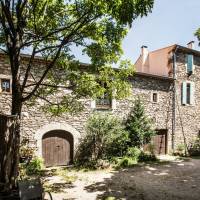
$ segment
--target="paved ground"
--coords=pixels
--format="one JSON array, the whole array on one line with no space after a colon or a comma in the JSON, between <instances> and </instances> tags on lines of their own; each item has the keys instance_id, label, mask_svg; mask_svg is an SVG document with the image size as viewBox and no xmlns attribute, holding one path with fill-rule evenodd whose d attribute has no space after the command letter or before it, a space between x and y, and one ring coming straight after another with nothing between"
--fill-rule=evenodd
<instances>
[{"instance_id":1,"label":"paved ground","mask_svg":"<svg viewBox=\"0 0 200 200\"><path fill-rule=\"evenodd\" d=\"M115 199L134 200L200 200L200 159L191 159L186 161L172 161L161 164L148 164L127 169L118 170L114 171L110 170L106 170L87 172L75 172L73 171L68 173L69 176L77 176L76 180L72 183L66 182L58 177L50 177L49 182L57 187L59 193L52 193L53 200L97 200L95 199L113 200L115 196Z\"/></svg>"}]
</instances>

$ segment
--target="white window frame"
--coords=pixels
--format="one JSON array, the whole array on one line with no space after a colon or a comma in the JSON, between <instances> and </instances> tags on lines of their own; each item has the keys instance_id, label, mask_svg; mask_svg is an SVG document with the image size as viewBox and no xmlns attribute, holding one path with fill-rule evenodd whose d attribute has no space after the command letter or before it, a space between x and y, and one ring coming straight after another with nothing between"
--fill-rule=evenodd
<instances>
[{"instance_id":1,"label":"white window frame","mask_svg":"<svg viewBox=\"0 0 200 200\"><path fill-rule=\"evenodd\" d=\"M0 75L0 93L3 94L11 94L12 92L12 81L11 76L5 75ZM9 80L10 82L10 91L9 92L3 91L2 90L2 86L1 88L2 84L2 80Z\"/></svg>"},{"instance_id":2,"label":"white window frame","mask_svg":"<svg viewBox=\"0 0 200 200\"><path fill-rule=\"evenodd\" d=\"M183 91L183 83L185 83L186 85L186 102L184 103L183 103L181 98L181 103L183 105L185 105L191 106L195 105L195 83L192 81L183 81L181 85L181 97L182 99L183 97L182 98L183 93L182 95ZM187 95L188 95L187 92L187 84L191 84L190 85L190 89L191 91L191 85L193 85L193 94L192 94L190 90L190 102L191 103L187 103ZM193 97L191 96L193 95Z\"/></svg>"}]
</instances>

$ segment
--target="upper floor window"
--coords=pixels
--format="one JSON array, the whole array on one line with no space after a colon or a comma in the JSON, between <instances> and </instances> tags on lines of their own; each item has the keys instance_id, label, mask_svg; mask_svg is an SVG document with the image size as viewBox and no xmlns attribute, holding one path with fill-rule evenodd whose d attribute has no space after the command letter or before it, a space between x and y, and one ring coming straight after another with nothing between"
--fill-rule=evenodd
<instances>
[{"instance_id":1,"label":"upper floor window","mask_svg":"<svg viewBox=\"0 0 200 200\"><path fill-rule=\"evenodd\" d=\"M194 104L194 100L195 102L194 97L195 99L194 94L194 84L193 82L189 82L185 81L184 83L183 81L182 88L182 104L184 105L188 104L189 105Z\"/></svg>"},{"instance_id":2,"label":"upper floor window","mask_svg":"<svg viewBox=\"0 0 200 200\"><path fill-rule=\"evenodd\" d=\"M194 60L193 55L189 54L187 56L187 74L190 75L194 72Z\"/></svg>"},{"instance_id":3,"label":"upper floor window","mask_svg":"<svg viewBox=\"0 0 200 200\"><path fill-rule=\"evenodd\" d=\"M96 102L96 108L104 109L108 109L112 107L112 101L110 96L108 92L106 91L105 91L102 96L97 99ZM107 88L106 83L103 83L103 87L106 89Z\"/></svg>"},{"instance_id":4,"label":"upper floor window","mask_svg":"<svg viewBox=\"0 0 200 200\"><path fill-rule=\"evenodd\" d=\"M1 79L1 92L11 92L11 87L10 80L8 79Z\"/></svg>"}]
</instances>

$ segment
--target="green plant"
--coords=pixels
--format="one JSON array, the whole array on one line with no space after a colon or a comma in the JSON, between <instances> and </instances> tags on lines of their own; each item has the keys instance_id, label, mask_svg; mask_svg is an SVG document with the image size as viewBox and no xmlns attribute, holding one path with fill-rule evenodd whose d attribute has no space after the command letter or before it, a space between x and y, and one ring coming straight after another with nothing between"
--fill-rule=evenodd
<instances>
[{"instance_id":1,"label":"green plant","mask_svg":"<svg viewBox=\"0 0 200 200\"><path fill-rule=\"evenodd\" d=\"M191 142L191 143L188 148L188 152L190 156L200 156L200 137L198 137L195 141Z\"/></svg>"},{"instance_id":2,"label":"green plant","mask_svg":"<svg viewBox=\"0 0 200 200\"><path fill-rule=\"evenodd\" d=\"M124 129L120 120L107 113L103 114L96 113L90 117L87 123L86 130L86 134L79 146L79 148L76 155L76 163L83 165L88 165L88 162L92 163L93 165L99 162L96 162L101 159L104 160L109 159L115 156L122 156L126 154L127 148L128 135L126 131Z\"/></svg>"},{"instance_id":3,"label":"green plant","mask_svg":"<svg viewBox=\"0 0 200 200\"><path fill-rule=\"evenodd\" d=\"M143 162L156 161L158 160L155 155L150 153L151 152L144 152L142 151L139 156L138 159L139 162Z\"/></svg>"},{"instance_id":4,"label":"green plant","mask_svg":"<svg viewBox=\"0 0 200 200\"><path fill-rule=\"evenodd\" d=\"M25 164L26 174L28 175L32 175L40 173L40 172L43 168L44 167L43 163L43 159L38 157L33 158L26 166Z\"/></svg>"},{"instance_id":5,"label":"green plant","mask_svg":"<svg viewBox=\"0 0 200 200\"><path fill-rule=\"evenodd\" d=\"M134 158L126 156L125 156L121 158L116 158L115 161L115 167L118 168L130 167L136 164L137 164L137 160Z\"/></svg>"},{"instance_id":6,"label":"green plant","mask_svg":"<svg viewBox=\"0 0 200 200\"><path fill-rule=\"evenodd\" d=\"M127 151L127 156L132 158L136 160L137 160L140 154L141 154L141 150L139 148L135 147L129 147Z\"/></svg>"},{"instance_id":7,"label":"green plant","mask_svg":"<svg viewBox=\"0 0 200 200\"><path fill-rule=\"evenodd\" d=\"M175 152L174 151L174 155L183 156L185 156L186 146L185 144L178 144Z\"/></svg>"},{"instance_id":8,"label":"green plant","mask_svg":"<svg viewBox=\"0 0 200 200\"><path fill-rule=\"evenodd\" d=\"M152 127L152 120L148 117L146 116L144 107L142 103L140 98L137 98L134 103L134 106L129 114L129 115L125 123L126 129L128 131L130 140L128 144L130 146L135 146L139 148L143 147L144 145L149 143L151 141L151 137L156 134L155 133L154 129Z\"/></svg>"}]
</instances>

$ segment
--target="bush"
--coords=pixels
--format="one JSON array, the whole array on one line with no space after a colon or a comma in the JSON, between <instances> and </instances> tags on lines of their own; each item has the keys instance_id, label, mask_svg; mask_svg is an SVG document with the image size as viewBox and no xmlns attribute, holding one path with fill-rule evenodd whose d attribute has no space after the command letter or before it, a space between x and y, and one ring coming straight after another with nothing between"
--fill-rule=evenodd
<instances>
[{"instance_id":1,"label":"bush","mask_svg":"<svg viewBox=\"0 0 200 200\"><path fill-rule=\"evenodd\" d=\"M188 148L188 152L190 156L200 156L200 137L198 137L195 141L190 144Z\"/></svg>"},{"instance_id":2,"label":"bush","mask_svg":"<svg viewBox=\"0 0 200 200\"><path fill-rule=\"evenodd\" d=\"M112 159L112 162L116 168L119 168L130 167L136 164L137 164L137 159L131 157L125 156L123 157L116 157Z\"/></svg>"},{"instance_id":3,"label":"bush","mask_svg":"<svg viewBox=\"0 0 200 200\"><path fill-rule=\"evenodd\" d=\"M158 160L155 155L150 153L151 152L144 152L142 151L139 156L138 159L139 162L143 162L156 161Z\"/></svg>"},{"instance_id":4,"label":"bush","mask_svg":"<svg viewBox=\"0 0 200 200\"><path fill-rule=\"evenodd\" d=\"M76 164L81 165L87 165L89 161L90 162L93 163L97 163L98 160L105 160L118 156L122 156L126 154L127 148L128 135L123 126L121 121L115 117L114 117L107 113L103 114L96 113L89 118L86 127L86 134L84 138L82 140L79 146L76 156L75 155Z\"/></svg>"},{"instance_id":5,"label":"bush","mask_svg":"<svg viewBox=\"0 0 200 200\"><path fill-rule=\"evenodd\" d=\"M38 157L33 158L25 167L26 169L26 174L28 175L32 175L37 174L42 170L44 166L43 161L43 159Z\"/></svg>"},{"instance_id":6,"label":"bush","mask_svg":"<svg viewBox=\"0 0 200 200\"><path fill-rule=\"evenodd\" d=\"M127 152L127 156L132 158L136 160L137 160L141 153L141 150L136 147L129 147Z\"/></svg>"},{"instance_id":7,"label":"bush","mask_svg":"<svg viewBox=\"0 0 200 200\"><path fill-rule=\"evenodd\" d=\"M184 144L178 144L175 152L174 153L175 157L176 155L179 156L185 156L186 145Z\"/></svg>"}]
</instances>

